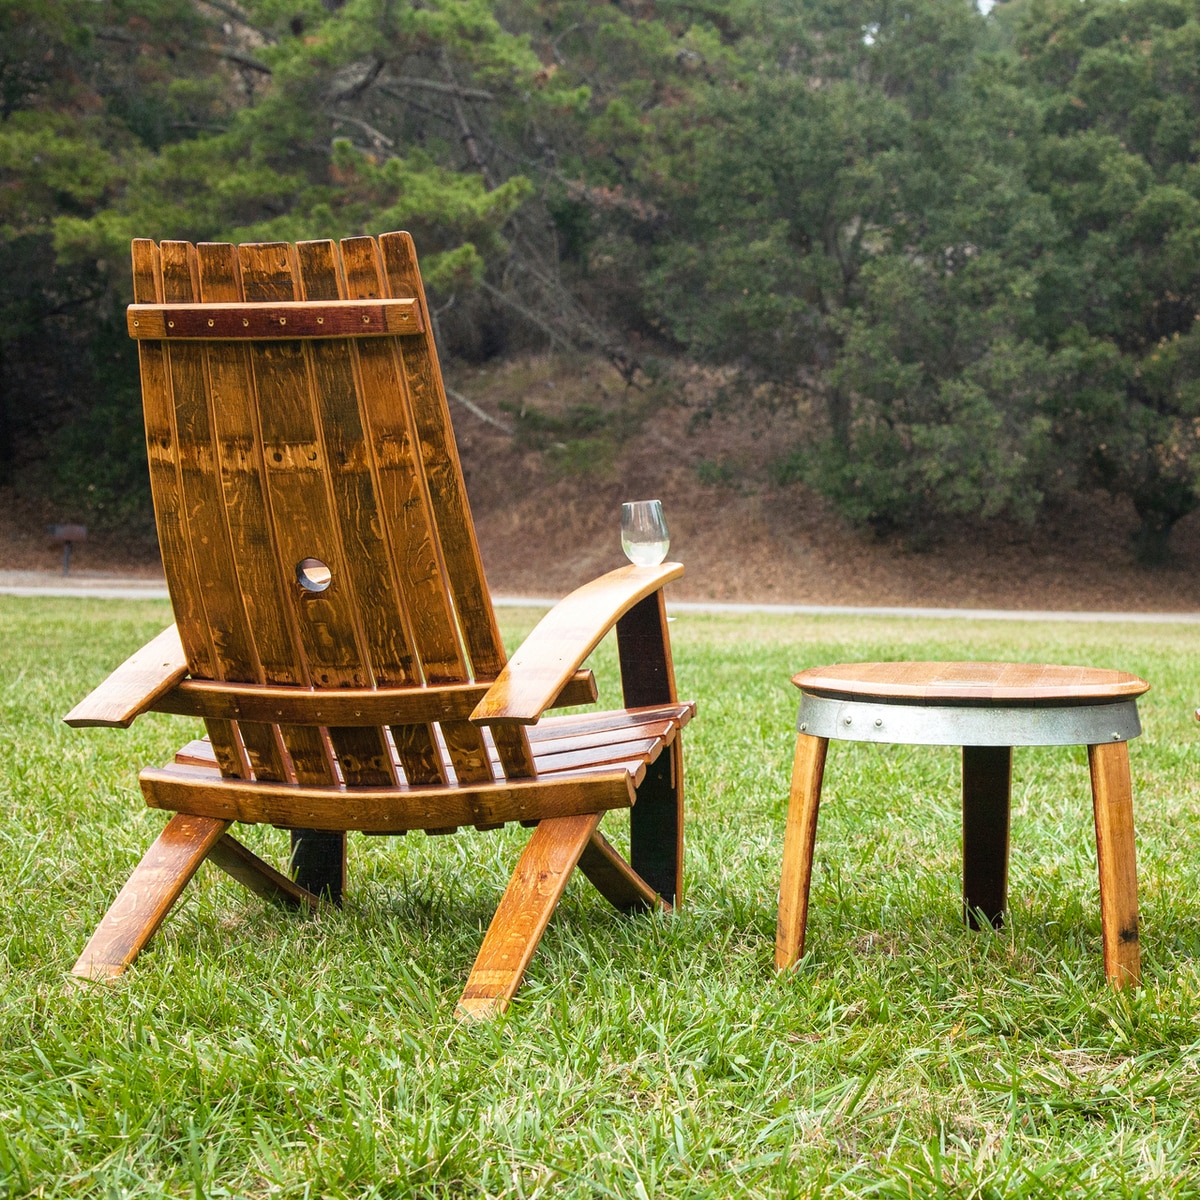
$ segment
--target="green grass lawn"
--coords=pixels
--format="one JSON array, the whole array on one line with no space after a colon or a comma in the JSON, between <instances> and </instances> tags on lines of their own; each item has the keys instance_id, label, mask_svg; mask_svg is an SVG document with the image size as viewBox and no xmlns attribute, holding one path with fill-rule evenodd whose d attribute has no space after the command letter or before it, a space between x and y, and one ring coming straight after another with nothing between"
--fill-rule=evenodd
<instances>
[{"instance_id":1,"label":"green grass lawn","mask_svg":"<svg viewBox=\"0 0 1200 1200\"><path fill-rule=\"evenodd\" d=\"M142 805L136 771L166 761L198 724L161 715L141 719L130 731L69 731L58 718L111 668L170 619L166 604L0 598L3 994L0 1004L0 1195L383 1196L1163 1195L1200 1195L1200 735L1190 714L1200 695L1200 636L1193 627L681 615L672 626L681 693L701 705L687 736L687 905L677 916L619 917L578 876L571 884L508 1016L491 1024L458 1024L454 1002L527 832L350 839L351 886L343 909L310 919L278 911L206 866L140 962L116 985L74 985L68 971L101 914L165 819ZM772 972L774 923L796 702L788 677L804 665L878 658L988 658L1072 662L1134 670L1154 684L1141 707L1145 735L1132 745L1146 987L1116 995L1104 985L1086 752L1081 748L1015 752L1009 925L1001 933L970 933L960 923L958 752L945 749L832 745L818 839L806 960L786 978ZM607 642L595 658L602 698L618 696L614 648ZM286 834L246 828L245 841L281 865ZM535 614L503 612L505 638L514 646ZM604 826L620 842L621 815Z\"/></svg>"}]
</instances>

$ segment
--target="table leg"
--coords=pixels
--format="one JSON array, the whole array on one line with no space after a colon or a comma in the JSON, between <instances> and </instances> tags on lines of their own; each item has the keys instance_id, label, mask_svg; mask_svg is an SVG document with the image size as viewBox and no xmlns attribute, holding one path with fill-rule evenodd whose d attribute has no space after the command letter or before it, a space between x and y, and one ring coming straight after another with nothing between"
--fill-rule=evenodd
<instances>
[{"instance_id":1,"label":"table leg","mask_svg":"<svg viewBox=\"0 0 1200 1200\"><path fill-rule=\"evenodd\" d=\"M784 847L775 956L776 968L781 970L792 966L803 954L817 820L828 739L802 733L798 735L794 761Z\"/></svg>"},{"instance_id":2,"label":"table leg","mask_svg":"<svg viewBox=\"0 0 1200 1200\"><path fill-rule=\"evenodd\" d=\"M962 756L963 856L963 897L964 919L972 929L981 928L980 915L995 928L1001 928L1007 903L1012 747L963 746Z\"/></svg>"},{"instance_id":3,"label":"table leg","mask_svg":"<svg viewBox=\"0 0 1200 1200\"><path fill-rule=\"evenodd\" d=\"M1132 791L1127 742L1116 742L1088 746L1095 820L1101 904L1102 931L1105 973L1114 988L1140 984L1140 959L1135 844L1132 805Z\"/></svg>"}]
</instances>

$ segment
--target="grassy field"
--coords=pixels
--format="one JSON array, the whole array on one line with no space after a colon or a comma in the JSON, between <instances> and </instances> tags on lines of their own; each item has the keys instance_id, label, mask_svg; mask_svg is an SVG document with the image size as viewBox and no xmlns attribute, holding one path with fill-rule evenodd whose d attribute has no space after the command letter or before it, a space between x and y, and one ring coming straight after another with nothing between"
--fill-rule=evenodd
<instances>
[{"instance_id":1,"label":"grassy field","mask_svg":"<svg viewBox=\"0 0 1200 1200\"><path fill-rule=\"evenodd\" d=\"M688 734L687 908L674 917L620 918L579 878L573 881L507 1017L492 1024L457 1024L453 1005L526 832L350 840L351 887L343 909L311 920L276 910L205 867L141 961L115 986L74 986L67 973L90 931L164 818L141 805L137 769L167 760L196 724L154 715L127 731L70 732L57 718L110 668L170 619L164 604L0 598L0 873L7 901L0 920L5 965L0 1013L0 1195L494 1196L1200 1195L1200 738L1190 712L1200 697L1200 633L1188 628L681 615L673 626L681 692L701 705ZM959 922L958 754L952 750L834 745L818 839L807 957L794 974L776 978L770 965L796 697L787 678L806 664L874 658L1010 658L1124 667L1154 683L1142 707L1145 735L1132 745L1146 988L1118 996L1103 985L1094 844L1084 749L1017 751L1014 777L1010 923L1000 934L969 933ZM278 864L285 834L255 828L244 839ZM597 653L602 698L617 694L613 646ZM534 615L505 612L505 638L514 645Z\"/></svg>"}]
</instances>

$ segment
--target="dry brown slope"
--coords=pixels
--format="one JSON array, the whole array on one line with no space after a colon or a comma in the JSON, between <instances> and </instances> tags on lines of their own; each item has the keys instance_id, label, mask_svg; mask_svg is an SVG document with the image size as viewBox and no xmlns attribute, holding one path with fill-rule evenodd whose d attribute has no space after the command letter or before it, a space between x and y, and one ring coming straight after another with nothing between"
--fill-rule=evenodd
<instances>
[{"instance_id":1,"label":"dry brown slope","mask_svg":"<svg viewBox=\"0 0 1200 1200\"><path fill-rule=\"evenodd\" d=\"M706 486L724 465L762 480L764 464L800 436L800 416L760 411L750 419L695 422L696 410L667 402L654 411L636 435L622 442L533 449L519 445L452 398L451 405L489 580L497 593L554 596L623 561L619 546L619 510L622 499L661 497L672 532L671 556L687 564L687 577L672 589L675 598L808 603L1180 611L1200 609L1200 513L1185 520L1176 531L1174 565L1154 572L1137 566L1130 546L1135 517L1130 507L1101 496L1085 498L1031 530L996 524L984 531L948 531L941 541L916 554L899 539L882 540L849 526L825 502L800 485ZM587 401L610 409L622 400L617 376L599 364L556 358L531 358L474 371L453 371L452 388L501 421L511 419L498 405L527 403L551 415ZM44 535L43 525L80 516L0 491L0 568L56 570L61 554ZM151 576L159 572L152 541L112 531L95 535L74 557L77 571L115 571Z\"/></svg>"}]
</instances>

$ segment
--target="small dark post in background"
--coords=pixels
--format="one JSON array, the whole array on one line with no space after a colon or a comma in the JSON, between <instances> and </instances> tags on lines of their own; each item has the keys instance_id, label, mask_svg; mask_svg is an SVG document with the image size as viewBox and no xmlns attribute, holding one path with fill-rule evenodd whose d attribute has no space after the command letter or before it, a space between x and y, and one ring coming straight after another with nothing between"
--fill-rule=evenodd
<instances>
[{"instance_id":1,"label":"small dark post in background","mask_svg":"<svg viewBox=\"0 0 1200 1200\"><path fill-rule=\"evenodd\" d=\"M64 576L69 575L72 544L87 541L87 527L79 524L56 524L45 527L52 542L61 543L63 547L63 563L62 572Z\"/></svg>"}]
</instances>

